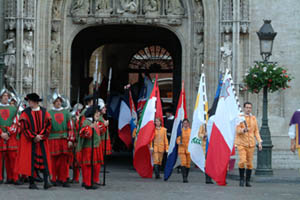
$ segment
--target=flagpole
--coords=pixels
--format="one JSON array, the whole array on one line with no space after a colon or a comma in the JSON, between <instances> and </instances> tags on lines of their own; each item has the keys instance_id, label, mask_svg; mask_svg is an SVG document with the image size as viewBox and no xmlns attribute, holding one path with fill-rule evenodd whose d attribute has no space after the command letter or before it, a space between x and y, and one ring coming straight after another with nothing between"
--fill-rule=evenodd
<instances>
[{"instance_id":1,"label":"flagpole","mask_svg":"<svg viewBox=\"0 0 300 200\"><path fill-rule=\"evenodd\" d=\"M103 186L107 185L106 184L106 159L107 153L106 155L107 142L108 130L108 126L107 129L105 133L104 146L104 162L103 177ZM109 68L109 78L107 92L107 97L106 102L107 102L109 97L110 91L111 87L110 89L111 84L112 72L112 68Z\"/></svg>"}]
</instances>

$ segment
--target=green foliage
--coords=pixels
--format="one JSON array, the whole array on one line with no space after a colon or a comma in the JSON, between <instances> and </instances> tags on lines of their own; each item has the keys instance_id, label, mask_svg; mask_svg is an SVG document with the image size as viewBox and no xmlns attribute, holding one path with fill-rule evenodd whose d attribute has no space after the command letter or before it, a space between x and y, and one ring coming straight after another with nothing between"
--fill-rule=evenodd
<instances>
[{"instance_id":1,"label":"green foliage","mask_svg":"<svg viewBox=\"0 0 300 200\"><path fill-rule=\"evenodd\" d=\"M254 66L250 67L250 68L245 75L244 80L244 82L246 86L246 90L247 90L252 93L259 93L262 88L266 87L268 90L268 92L274 92L280 89L285 89L291 87L287 84L293 79L290 74L287 73L287 70L282 67L278 67L276 63L256 63Z\"/></svg>"}]
</instances>

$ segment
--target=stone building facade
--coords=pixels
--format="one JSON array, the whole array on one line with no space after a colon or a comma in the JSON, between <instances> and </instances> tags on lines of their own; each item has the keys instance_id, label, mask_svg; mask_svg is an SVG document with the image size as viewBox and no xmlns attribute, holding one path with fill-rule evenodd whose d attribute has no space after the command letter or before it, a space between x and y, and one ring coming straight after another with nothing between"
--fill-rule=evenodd
<instances>
[{"instance_id":1,"label":"stone building facade","mask_svg":"<svg viewBox=\"0 0 300 200\"><path fill-rule=\"evenodd\" d=\"M180 82L184 79L187 98L189 115L191 117L200 75L203 69L207 77L207 88L209 104L211 104L216 90L219 71L226 66L231 69L238 93L241 102L250 101L254 103L254 114L261 118L262 110L262 94L253 95L241 90L243 76L250 65L260 60L258 38L256 33L263 24L263 19L271 19L274 30L278 32L274 45L271 61L275 61L286 67L295 78L290 89L269 95L269 122L274 148L273 158L283 159L288 156L289 162L274 164L279 167L293 167L295 156L288 155L289 143L287 132L289 120L295 109L299 108L299 101L300 91L297 87L300 83L298 78L300 61L300 23L300 0L278 0L274 1L266 0L0 0L0 52L8 52L4 79L7 85L14 87L21 94L35 91L46 97L52 90L57 89L68 97L75 98L82 76L89 68L89 61L93 52L102 45L102 72L105 77L108 73L106 66L113 67L113 84L116 89L120 79L125 83L128 79L122 79L119 72L126 72L130 56L146 45L158 44L167 48L173 57L174 63L173 88L180 88ZM200 68L203 63L205 68Z\"/></svg>"}]
</instances>

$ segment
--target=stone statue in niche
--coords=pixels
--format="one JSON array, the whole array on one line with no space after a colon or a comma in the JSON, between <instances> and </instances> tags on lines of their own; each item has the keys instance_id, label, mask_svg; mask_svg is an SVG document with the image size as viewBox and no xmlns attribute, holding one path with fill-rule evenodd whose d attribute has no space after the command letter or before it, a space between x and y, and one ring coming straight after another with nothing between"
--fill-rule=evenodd
<instances>
[{"instance_id":1,"label":"stone statue in niche","mask_svg":"<svg viewBox=\"0 0 300 200\"><path fill-rule=\"evenodd\" d=\"M60 56L61 52L60 48L59 33L54 32L52 33L51 48L51 75L52 81L58 82L56 80L60 79L59 78L59 74Z\"/></svg>"},{"instance_id":2,"label":"stone statue in niche","mask_svg":"<svg viewBox=\"0 0 300 200\"><path fill-rule=\"evenodd\" d=\"M232 47L231 38L230 34L225 34L224 39L224 43L220 50L221 50L222 56L222 62L224 63L224 67L230 69L231 69L232 50ZM226 69L221 69L224 70Z\"/></svg>"},{"instance_id":3,"label":"stone statue in niche","mask_svg":"<svg viewBox=\"0 0 300 200\"><path fill-rule=\"evenodd\" d=\"M161 3L160 0L145 0L144 5L144 11L147 17L147 15L159 15L161 5L159 4Z\"/></svg>"},{"instance_id":4,"label":"stone statue in niche","mask_svg":"<svg viewBox=\"0 0 300 200\"><path fill-rule=\"evenodd\" d=\"M60 0L56 0L53 2L52 11L52 18L55 19L60 19L61 17L61 12L60 8L61 10L61 5L62 1Z\"/></svg>"},{"instance_id":5,"label":"stone statue in niche","mask_svg":"<svg viewBox=\"0 0 300 200\"><path fill-rule=\"evenodd\" d=\"M25 32L24 36L25 36L23 43L23 47L24 65L24 84L29 87L32 83L32 71L34 67L33 61L34 53L33 44L32 46L33 40L33 34L30 30L30 32Z\"/></svg>"},{"instance_id":6,"label":"stone statue in niche","mask_svg":"<svg viewBox=\"0 0 300 200\"><path fill-rule=\"evenodd\" d=\"M8 34L8 38L2 43L6 46L7 46L6 50L6 54L4 58L4 63L7 68L4 76L6 80L6 82L10 85L12 85L14 81L14 74L16 63L16 59L15 52L16 54L15 39L15 33L12 31L11 30Z\"/></svg>"},{"instance_id":7,"label":"stone statue in niche","mask_svg":"<svg viewBox=\"0 0 300 200\"><path fill-rule=\"evenodd\" d=\"M184 14L184 9L180 1L181 0L167 0L167 8L166 10L168 15L180 15Z\"/></svg>"},{"instance_id":8,"label":"stone statue in niche","mask_svg":"<svg viewBox=\"0 0 300 200\"><path fill-rule=\"evenodd\" d=\"M71 9L71 14L75 16L83 16L88 15L89 11L90 3L88 0L73 0L73 3Z\"/></svg>"},{"instance_id":9,"label":"stone statue in niche","mask_svg":"<svg viewBox=\"0 0 300 200\"><path fill-rule=\"evenodd\" d=\"M196 8L196 15L197 19L195 20L200 21L204 21L204 11L202 3L202 0L195 0Z\"/></svg>"},{"instance_id":10,"label":"stone statue in niche","mask_svg":"<svg viewBox=\"0 0 300 200\"><path fill-rule=\"evenodd\" d=\"M203 35L201 34L196 34L195 37L195 41L194 48L195 52L194 61L196 67L199 68L201 67L204 62L204 46Z\"/></svg>"},{"instance_id":11,"label":"stone statue in niche","mask_svg":"<svg viewBox=\"0 0 300 200\"><path fill-rule=\"evenodd\" d=\"M110 0L96 0L95 3L95 9L97 14L105 14L112 13L113 10L110 5Z\"/></svg>"},{"instance_id":12,"label":"stone statue in niche","mask_svg":"<svg viewBox=\"0 0 300 200\"><path fill-rule=\"evenodd\" d=\"M138 9L138 1L136 0L120 0L120 8L117 9L117 12L120 14L129 13L133 14L137 13Z\"/></svg>"},{"instance_id":13,"label":"stone statue in niche","mask_svg":"<svg viewBox=\"0 0 300 200\"><path fill-rule=\"evenodd\" d=\"M34 54L33 47L32 42L33 44L33 34L30 30L30 32L26 32L25 34L25 38L23 42L23 48L24 62L24 66L28 68L33 68L33 58Z\"/></svg>"}]
</instances>

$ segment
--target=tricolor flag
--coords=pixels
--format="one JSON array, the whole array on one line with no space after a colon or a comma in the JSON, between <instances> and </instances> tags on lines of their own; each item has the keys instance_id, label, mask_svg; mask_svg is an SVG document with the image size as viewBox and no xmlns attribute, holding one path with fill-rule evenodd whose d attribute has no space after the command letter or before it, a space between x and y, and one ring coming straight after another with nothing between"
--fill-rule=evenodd
<instances>
[{"instance_id":1,"label":"tricolor flag","mask_svg":"<svg viewBox=\"0 0 300 200\"><path fill-rule=\"evenodd\" d=\"M139 94L137 109L137 113L138 112L140 113L143 109L144 106L150 95L153 88L153 84L151 80L147 75L146 77L145 75L144 80L143 86Z\"/></svg>"},{"instance_id":2,"label":"tricolor flag","mask_svg":"<svg viewBox=\"0 0 300 200\"><path fill-rule=\"evenodd\" d=\"M154 85L150 98L149 98L144 107L140 121L139 127L137 131L137 138L134 153L133 163L134 167L140 176L144 178L152 178L153 169L152 162L152 157L150 149L150 142L153 140L155 131L154 119L155 117L157 96L157 90L156 83L157 85L157 80L156 78Z\"/></svg>"},{"instance_id":3,"label":"tricolor flag","mask_svg":"<svg viewBox=\"0 0 300 200\"><path fill-rule=\"evenodd\" d=\"M207 112L208 106L206 92L205 79L205 75L203 72L201 75L198 91L197 98L195 104L193 116L193 120L192 124L191 133L188 149L188 152L189 150L191 156L191 160L203 171L204 171L205 161L205 157L202 146L202 142L201 137L200 139L198 135L199 133L200 127L206 124L207 116Z\"/></svg>"},{"instance_id":4,"label":"tricolor flag","mask_svg":"<svg viewBox=\"0 0 300 200\"><path fill-rule=\"evenodd\" d=\"M118 121L118 134L120 139L124 142L128 149L130 147L132 143L131 123L132 117L130 107L129 107L124 99L122 99L120 105L120 109Z\"/></svg>"},{"instance_id":5,"label":"tricolor flag","mask_svg":"<svg viewBox=\"0 0 300 200\"><path fill-rule=\"evenodd\" d=\"M216 111L213 122L211 134L208 147L206 163L205 167L205 171L212 179L216 181L218 185L226 185L226 176L231 153L234 144L235 134L235 130L236 126L239 121L239 117L240 111L235 95L233 91L232 83L232 79L230 74L227 69L224 77L219 99Z\"/></svg>"},{"instance_id":6,"label":"tricolor flag","mask_svg":"<svg viewBox=\"0 0 300 200\"><path fill-rule=\"evenodd\" d=\"M186 117L187 119L186 105L185 92L184 88L184 84L182 84L182 87L179 99L175 116L171 136L169 149L165 168L164 173L164 180L168 180L168 179L171 175L174 167L176 163L178 154L178 146L176 142L177 137L181 136L182 132L182 122Z\"/></svg>"},{"instance_id":7,"label":"tricolor flag","mask_svg":"<svg viewBox=\"0 0 300 200\"><path fill-rule=\"evenodd\" d=\"M157 98L156 109L155 118L160 118L161 122L161 126L164 127L164 121L163 116L162 105L160 97L160 93L158 83L156 86L157 96L156 94Z\"/></svg>"}]
</instances>

